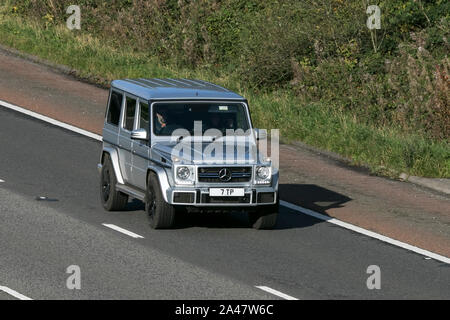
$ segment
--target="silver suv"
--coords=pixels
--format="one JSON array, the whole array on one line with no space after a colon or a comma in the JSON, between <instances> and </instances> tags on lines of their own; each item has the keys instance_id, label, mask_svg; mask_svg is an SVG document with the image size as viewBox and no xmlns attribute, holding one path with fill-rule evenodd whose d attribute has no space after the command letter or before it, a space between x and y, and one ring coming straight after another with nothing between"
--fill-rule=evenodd
<instances>
[{"instance_id":1,"label":"silver suv","mask_svg":"<svg viewBox=\"0 0 450 320\"><path fill-rule=\"evenodd\" d=\"M109 211L124 209L130 197L142 200L152 228L169 228L173 226L176 215L192 211L238 211L248 213L251 225L257 229L269 229L275 226L279 207L278 192L278 170L272 167L271 159L262 155L258 147L261 139L266 139L265 131L252 128L247 100L238 94L217 85L199 80L177 79L127 79L112 81L103 130L103 148L99 165L100 179L100 196L103 207Z\"/></svg>"}]
</instances>

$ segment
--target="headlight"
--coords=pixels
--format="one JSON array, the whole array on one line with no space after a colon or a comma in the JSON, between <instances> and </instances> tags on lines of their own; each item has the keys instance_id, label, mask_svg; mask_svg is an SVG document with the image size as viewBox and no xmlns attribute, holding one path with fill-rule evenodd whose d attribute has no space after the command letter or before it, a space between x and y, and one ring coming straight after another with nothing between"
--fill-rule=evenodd
<instances>
[{"instance_id":1,"label":"headlight","mask_svg":"<svg viewBox=\"0 0 450 320\"><path fill-rule=\"evenodd\" d=\"M177 168L177 177L182 180L187 180L191 174L191 173L188 167L184 166Z\"/></svg>"},{"instance_id":2,"label":"headlight","mask_svg":"<svg viewBox=\"0 0 450 320\"><path fill-rule=\"evenodd\" d=\"M271 179L272 171L271 167L267 166L257 166L255 172L255 183L258 184L269 184L271 183Z\"/></svg>"},{"instance_id":3,"label":"headlight","mask_svg":"<svg viewBox=\"0 0 450 320\"><path fill-rule=\"evenodd\" d=\"M257 170L257 174L258 178L259 178L264 180L268 178L270 174L270 168L268 167L258 167Z\"/></svg>"},{"instance_id":4,"label":"headlight","mask_svg":"<svg viewBox=\"0 0 450 320\"><path fill-rule=\"evenodd\" d=\"M177 184L190 185L194 184L195 180L195 171L194 166L178 165L180 166L175 166L174 175L176 185Z\"/></svg>"}]
</instances>

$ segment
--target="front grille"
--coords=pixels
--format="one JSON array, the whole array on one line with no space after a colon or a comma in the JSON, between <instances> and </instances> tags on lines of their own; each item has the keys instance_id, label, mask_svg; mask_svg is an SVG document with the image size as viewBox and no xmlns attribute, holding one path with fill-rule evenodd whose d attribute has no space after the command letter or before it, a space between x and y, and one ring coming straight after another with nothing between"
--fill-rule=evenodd
<instances>
[{"instance_id":1,"label":"front grille","mask_svg":"<svg viewBox=\"0 0 450 320\"><path fill-rule=\"evenodd\" d=\"M250 203L250 195L245 195L241 197L213 197L208 195L210 194L202 194L201 201L202 203L213 204L215 203L220 204L229 204Z\"/></svg>"},{"instance_id":2,"label":"front grille","mask_svg":"<svg viewBox=\"0 0 450 320\"><path fill-rule=\"evenodd\" d=\"M252 167L199 167L198 170L198 178L199 182L216 183L226 183L233 182L231 183L242 182L247 182L251 180L252 172ZM227 181L220 178L219 172L220 173L222 169L227 169L231 174L231 179Z\"/></svg>"}]
</instances>

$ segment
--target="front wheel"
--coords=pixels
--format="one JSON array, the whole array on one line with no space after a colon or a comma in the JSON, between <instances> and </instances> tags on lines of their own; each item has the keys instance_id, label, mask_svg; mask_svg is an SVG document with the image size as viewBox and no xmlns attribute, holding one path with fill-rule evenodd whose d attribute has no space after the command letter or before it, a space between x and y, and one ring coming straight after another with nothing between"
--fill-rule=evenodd
<instances>
[{"instance_id":1,"label":"front wheel","mask_svg":"<svg viewBox=\"0 0 450 320\"><path fill-rule=\"evenodd\" d=\"M173 227L175 219L175 207L166 202L163 197L157 176L153 172L148 175L146 201L145 209L148 216L149 221L150 225L153 229L164 229Z\"/></svg>"},{"instance_id":2,"label":"front wheel","mask_svg":"<svg viewBox=\"0 0 450 320\"><path fill-rule=\"evenodd\" d=\"M274 205L259 206L254 212L249 212L249 221L253 228L258 230L263 229L272 229L275 227L279 210L279 201Z\"/></svg>"}]
</instances>

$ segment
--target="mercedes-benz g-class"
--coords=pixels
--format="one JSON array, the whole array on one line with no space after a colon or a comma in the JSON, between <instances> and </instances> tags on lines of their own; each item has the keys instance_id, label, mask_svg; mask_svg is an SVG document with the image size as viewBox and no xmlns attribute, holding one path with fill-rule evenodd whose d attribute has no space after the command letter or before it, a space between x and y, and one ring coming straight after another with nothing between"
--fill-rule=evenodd
<instances>
[{"instance_id":1,"label":"mercedes-benz g-class","mask_svg":"<svg viewBox=\"0 0 450 320\"><path fill-rule=\"evenodd\" d=\"M273 167L270 159L258 151L258 140L267 138L265 131L252 128L247 99L220 86L200 80L176 79L126 79L112 81L103 130L103 148L98 168L100 172L100 196L103 207L107 210L123 210L130 197L142 200L152 228L169 228L173 226L176 214L183 214L189 211L238 211L248 213L251 225L257 229L269 229L275 226L279 207L278 192L278 170Z\"/></svg>"}]
</instances>

